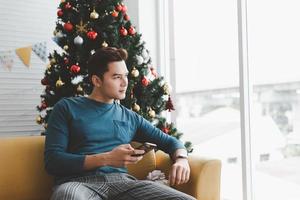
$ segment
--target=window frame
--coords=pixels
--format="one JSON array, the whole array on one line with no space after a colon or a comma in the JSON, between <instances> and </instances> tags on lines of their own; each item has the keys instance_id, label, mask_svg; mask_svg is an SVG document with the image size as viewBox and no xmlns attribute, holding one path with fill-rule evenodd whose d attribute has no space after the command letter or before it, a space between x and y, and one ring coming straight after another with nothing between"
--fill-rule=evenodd
<instances>
[{"instance_id":1,"label":"window frame","mask_svg":"<svg viewBox=\"0 0 300 200\"><path fill-rule=\"evenodd\" d=\"M252 82L250 76L250 70L248 64L248 44L247 21L247 0L237 0L237 14L238 22L237 20L238 32L238 48L239 70L239 81L240 103L241 133L241 156L242 168L243 200L253 200L253 175L252 177L253 168L251 156L251 110L252 104L251 100L252 94ZM157 25L159 28L158 35L160 46L158 54L159 55L158 62L161 67L160 72L173 87L172 95L176 95L176 71L174 37L174 0L169 0L167 1L158 1L157 7L159 15ZM172 111L170 119L174 122L176 122L177 113ZM176 98L174 98L174 101L176 105Z\"/></svg>"}]
</instances>

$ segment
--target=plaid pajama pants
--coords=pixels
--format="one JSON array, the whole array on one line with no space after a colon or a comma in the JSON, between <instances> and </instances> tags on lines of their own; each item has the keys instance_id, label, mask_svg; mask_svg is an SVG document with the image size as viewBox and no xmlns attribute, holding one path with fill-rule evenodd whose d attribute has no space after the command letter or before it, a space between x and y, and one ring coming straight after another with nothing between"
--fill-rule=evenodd
<instances>
[{"instance_id":1,"label":"plaid pajama pants","mask_svg":"<svg viewBox=\"0 0 300 200\"><path fill-rule=\"evenodd\" d=\"M51 200L196 200L193 197L169 187L162 184L155 183L151 181L138 180L132 176L124 173L113 173L109 174L106 174L87 176L72 179L69 181L55 186Z\"/></svg>"}]
</instances>

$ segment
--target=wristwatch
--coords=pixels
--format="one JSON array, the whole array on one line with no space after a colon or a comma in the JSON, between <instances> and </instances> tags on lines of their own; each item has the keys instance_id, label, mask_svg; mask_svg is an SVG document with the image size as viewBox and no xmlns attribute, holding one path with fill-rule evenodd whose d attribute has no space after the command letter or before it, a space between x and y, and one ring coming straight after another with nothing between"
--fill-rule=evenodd
<instances>
[{"instance_id":1,"label":"wristwatch","mask_svg":"<svg viewBox=\"0 0 300 200\"><path fill-rule=\"evenodd\" d=\"M176 159L180 159L179 158L183 159L187 159L188 157L188 155L183 153L179 153L178 155L177 153Z\"/></svg>"}]
</instances>

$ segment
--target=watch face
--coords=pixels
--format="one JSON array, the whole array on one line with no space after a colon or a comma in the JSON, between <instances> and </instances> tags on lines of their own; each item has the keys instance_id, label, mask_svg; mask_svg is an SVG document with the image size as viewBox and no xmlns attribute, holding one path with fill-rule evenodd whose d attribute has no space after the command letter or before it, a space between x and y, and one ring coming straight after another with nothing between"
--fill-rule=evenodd
<instances>
[{"instance_id":1,"label":"watch face","mask_svg":"<svg viewBox=\"0 0 300 200\"><path fill-rule=\"evenodd\" d=\"M188 158L188 156L184 154L180 154L176 157L179 158Z\"/></svg>"}]
</instances>

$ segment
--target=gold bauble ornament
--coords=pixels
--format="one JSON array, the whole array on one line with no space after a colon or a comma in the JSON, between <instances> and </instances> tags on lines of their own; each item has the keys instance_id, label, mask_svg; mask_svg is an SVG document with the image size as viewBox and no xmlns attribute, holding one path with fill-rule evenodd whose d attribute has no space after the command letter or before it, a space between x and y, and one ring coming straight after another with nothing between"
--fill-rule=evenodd
<instances>
[{"instance_id":1,"label":"gold bauble ornament","mask_svg":"<svg viewBox=\"0 0 300 200\"><path fill-rule=\"evenodd\" d=\"M77 88L77 92L82 92L83 90L83 88L79 85Z\"/></svg>"},{"instance_id":2,"label":"gold bauble ornament","mask_svg":"<svg viewBox=\"0 0 300 200\"><path fill-rule=\"evenodd\" d=\"M36 121L39 125L40 124L42 123L42 119L40 115L36 117Z\"/></svg>"},{"instance_id":3,"label":"gold bauble ornament","mask_svg":"<svg viewBox=\"0 0 300 200\"><path fill-rule=\"evenodd\" d=\"M48 69L52 68L51 67L51 64L49 62L46 67Z\"/></svg>"},{"instance_id":4,"label":"gold bauble ornament","mask_svg":"<svg viewBox=\"0 0 300 200\"><path fill-rule=\"evenodd\" d=\"M44 125L45 130L46 128L47 130L48 125L46 122Z\"/></svg>"},{"instance_id":5,"label":"gold bauble ornament","mask_svg":"<svg viewBox=\"0 0 300 200\"><path fill-rule=\"evenodd\" d=\"M91 14L90 13L90 18L93 19L98 19L99 18L99 14L95 11L95 8Z\"/></svg>"},{"instance_id":6,"label":"gold bauble ornament","mask_svg":"<svg viewBox=\"0 0 300 200\"><path fill-rule=\"evenodd\" d=\"M156 115L155 111L151 109L148 113L148 115L152 118L154 118Z\"/></svg>"},{"instance_id":7,"label":"gold bauble ornament","mask_svg":"<svg viewBox=\"0 0 300 200\"><path fill-rule=\"evenodd\" d=\"M139 75L139 71L134 67L132 71L131 70L131 75L134 77L138 77Z\"/></svg>"},{"instance_id":8,"label":"gold bauble ornament","mask_svg":"<svg viewBox=\"0 0 300 200\"><path fill-rule=\"evenodd\" d=\"M165 94L169 95L170 93L170 89L168 85L169 84L165 84L163 85L163 89L165 93Z\"/></svg>"},{"instance_id":9,"label":"gold bauble ornament","mask_svg":"<svg viewBox=\"0 0 300 200\"><path fill-rule=\"evenodd\" d=\"M64 85L66 83L62 82L61 78L59 78L56 82L56 87L60 87Z\"/></svg>"},{"instance_id":10,"label":"gold bauble ornament","mask_svg":"<svg viewBox=\"0 0 300 200\"><path fill-rule=\"evenodd\" d=\"M102 43L102 47L108 47L108 45L105 41Z\"/></svg>"},{"instance_id":11,"label":"gold bauble ornament","mask_svg":"<svg viewBox=\"0 0 300 200\"><path fill-rule=\"evenodd\" d=\"M57 30L56 30L55 31L54 29L53 34L55 37L58 32Z\"/></svg>"},{"instance_id":12,"label":"gold bauble ornament","mask_svg":"<svg viewBox=\"0 0 300 200\"><path fill-rule=\"evenodd\" d=\"M140 106L137 104L135 102L132 108L135 112L139 112L140 110Z\"/></svg>"},{"instance_id":13,"label":"gold bauble ornament","mask_svg":"<svg viewBox=\"0 0 300 200\"><path fill-rule=\"evenodd\" d=\"M50 61L50 64L53 65L56 63L55 57L54 59L53 57Z\"/></svg>"},{"instance_id":14,"label":"gold bauble ornament","mask_svg":"<svg viewBox=\"0 0 300 200\"><path fill-rule=\"evenodd\" d=\"M69 46L68 48L68 45L64 45L63 49L66 50L68 50Z\"/></svg>"}]
</instances>

